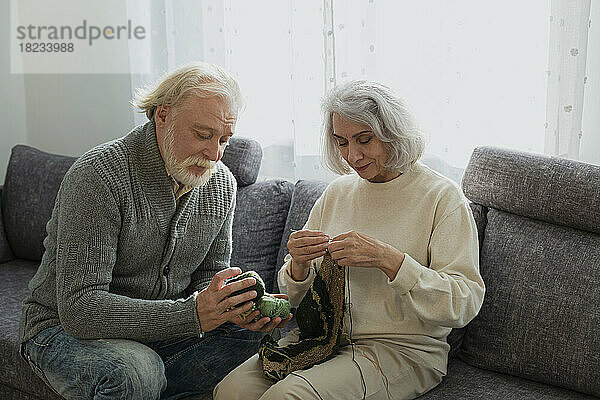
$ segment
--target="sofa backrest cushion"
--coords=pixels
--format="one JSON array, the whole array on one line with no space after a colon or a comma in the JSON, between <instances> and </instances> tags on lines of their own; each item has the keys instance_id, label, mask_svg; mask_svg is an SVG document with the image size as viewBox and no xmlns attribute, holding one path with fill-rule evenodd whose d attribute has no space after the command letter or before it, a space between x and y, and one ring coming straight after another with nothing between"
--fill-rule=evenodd
<instances>
[{"instance_id":1,"label":"sofa backrest cushion","mask_svg":"<svg viewBox=\"0 0 600 400\"><path fill-rule=\"evenodd\" d=\"M14 259L14 255L10 247L10 245L6 236L4 228L4 224L2 214L0 211L0 262L1 263ZM0 186L0 209L1 211L2 205L2 186Z\"/></svg>"},{"instance_id":2,"label":"sofa backrest cushion","mask_svg":"<svg viewBox=\"0 0 600 400\"><path fill-rule=\"evenodd\" d=\"M292 183L282 180L269 180L238 188L237 201L233 225L233 248L231 266L236 266L245 271L254 270L258 272L265 282L267 292L272 292L275 275L275 266L294 187Z\"/></svg>"},{"instance_id":3,"label":"sofa backrest cushion","mask_svg":"<svg viewBox=\"0 0 600 400\"><path fill-rule=\"evenodd\" d=\"M600 307L600 234L560 226L496 210L490 209L482 248L480 268L486 287L485 299L479 315L468 325L459 355L463 361L476 366L572 389L600 397Z\"/></svg>"},{"instance_id":4,"label":"sofa backrest cushion","mask_svg":"<svg viewBox=\"0 0 600 400\"><path fill-rule=\"evenodd\" d=\"M25 145L17 145L12 149L2 194L2 212L7 240L15 257L39 261L44 253L43 241L46 235L46 223L50 219L56 196L64 175L77 158L47 153ZM246 186L255 182L259 171L263 152L257 141L241 137L232 137L222 159L234 175L239 186Z\"/></svg>"},{"instance_id":5,"label":"sofa backrest cushion","mask_svg":"<svg viewBox=\"0 0 600 400\"><path fill-rule=\"evenodd\" d=\"M598 233L600 232L600 170L599 166L559 158L488 147L480 147L475 149L463 177L462 185L465 196L475 203L527 217Z\"/></svg>"},{"instance_id":6,"label":"sofa backrest cushion","mask_svg":"<svg viewBox=\"0 0 600 400\"><path fill-rule=\"evenodd\" d=\"M287 242L292 231L302 229L307 220L311 210L314 204L324 191L327 186L327 182L312 180L298 180L295 185L287 219L285 223L285 228L280 243L276 266L277 272L283 264L283 260L288 253ZM278 288L277 284L275 279L276 291Z\"/></svg>"},{"instance_id":7,"label":"sofa backrest cushion","mask_svg":"<svg viewBox=\"0 0 600 400\"><path fill-rule=\"evenodd\" d=\"M17 144L12 150L7 170L2 196L2 212L7 239L15 256L19 258L40 261L44 251L43 242L46 235L46 223L50 219L56 196L64 175L77 158L46 153L31 147Z\"/></svg>"},{"instance_id":8,"label":"sofa backrest cushion","mask_svg":"<svg viewBox=\"0 0 600 400\"><path fill-rule=\"evenodd\" d=\"M471 208L476 225L478 233L478 238L480 253L481 249L484 239L485 227L487 223L487 216L488 208L478 204L473 203L469 203L470 208Z\"/></svg>"},{"instance_id":9,"label":"sofa backrest cushion","mask_svg":"<svg viewBox=\"0 0 600 400\"><path fill-rule=\"evenodd\" d=\"M242 187L250 185L256 182L260 169L262 158L262 149L259 143L255 140L243 137L232 136L222 158L222 162L228 167L235 177L237 181L238 187Z\"/></svg>"},{"instance_id":10,"label":"sofa backrest cushion","mask_svg":"<svg viewBox=\"0 0 600 400\"><path fill-rule=\"evenodd\" d=\"M471 208L478 232L479 247L480 253L484 240L485 227L487 223L487 216L488 208L471 202L469 205ZM446 339L450 347L449 357L452 358L456 357L461 346L464 334L466 331L466 327L461 328L453 328L452 330Z\"/></svg>"}]
</instances>

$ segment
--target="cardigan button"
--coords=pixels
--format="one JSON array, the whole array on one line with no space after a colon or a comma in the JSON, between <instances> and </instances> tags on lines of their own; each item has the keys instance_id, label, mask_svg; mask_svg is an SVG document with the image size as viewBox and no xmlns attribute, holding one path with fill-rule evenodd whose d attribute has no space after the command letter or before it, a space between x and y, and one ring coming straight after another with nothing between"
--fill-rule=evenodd
<instances>
[{"instance_id":1,"label":"cardigan button","mask_svg":"<svg viewBox=\"0 0 600 400\"><path fill-rule=\"evenodd\" d=\"M163 271L163 275L167 276L169 274L170 270L169 266L166 266Z\"/></svg>"}]
</instances>

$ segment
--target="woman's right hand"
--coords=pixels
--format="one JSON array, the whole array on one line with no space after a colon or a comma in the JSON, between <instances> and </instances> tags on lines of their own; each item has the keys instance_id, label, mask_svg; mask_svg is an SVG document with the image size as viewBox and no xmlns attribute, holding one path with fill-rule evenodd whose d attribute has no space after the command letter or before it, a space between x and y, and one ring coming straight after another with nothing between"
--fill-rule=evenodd
<instances>
[{"instance_id":1,"label":"woman's right hand","mask_svg":"<svg viewBox=\"0 0 600 400\"><path fill-rule=\"evenodd\" d=\"M310 262L315 259L324 256L330 239L328 235L320 231L308 230L300 230L292 233L289 238L287 245L290 255L292 257L290 274L294 280L299 281L305 280L309 273Z\"/></svg>"}]
</instances>

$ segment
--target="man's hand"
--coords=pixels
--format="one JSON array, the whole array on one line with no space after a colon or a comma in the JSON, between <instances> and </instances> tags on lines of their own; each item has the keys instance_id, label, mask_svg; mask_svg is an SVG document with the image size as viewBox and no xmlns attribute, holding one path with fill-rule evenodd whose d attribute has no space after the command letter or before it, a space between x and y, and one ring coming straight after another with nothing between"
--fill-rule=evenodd
<instances>
[{"instance_id":1,"label":"man's hand","mask_svg":"<svg viewBox=\"0 0 600 400\"><path fill-rule=\"evenodd\" d=\"M242 315L235 317L236 319L230 321L240 326L241 327L252 331L269 332L276 328L282 328L290 321L293 316L291 313L284 319L277 317L271 320L269 317L264 317L255 322L254 320L260 313L257 309L244 318ZM288 300L288 296L284 294L272 294L271 296Z\"/></svg>"},{"instance_id":2,"label":"man's hand","mask_svg":"<svg viewBox=\"0 0 600 400\"><path fill-rule=\"evenodd\" d=\"M213 330L227 321L240 322L240 314L248 311L252 308L253 304L250 300L254 299L257 295L257 291L253 290L234 296L229 296L235 292L253 286L256 282L254 278L249 278L234 282L224 285L225 280L230 277L238 275L242 272L239 268L230 268L217 272L207 288L198 293L196 300L196 308L202 331L207 332Z\"/></svg>"}]
</instances>

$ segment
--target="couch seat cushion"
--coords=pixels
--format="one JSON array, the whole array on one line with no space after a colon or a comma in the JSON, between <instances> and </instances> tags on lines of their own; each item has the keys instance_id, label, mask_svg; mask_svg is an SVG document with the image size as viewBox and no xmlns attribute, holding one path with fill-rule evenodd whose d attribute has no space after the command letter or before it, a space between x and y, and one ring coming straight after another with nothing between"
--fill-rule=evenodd
<instances>
[{"instance_id":1,"label":"couch seat cushion","mask_svg":"<svg viewBox=\"0 0 600 400\"><path fill-rule=\"evenodd\" d=\"M0 265L0 297L3 301L0 305L0 324L2 328L0 332L0 354L3 361L0 365L0 383L30 394L47 399L58 399L33 372L19 354L18 334L22 300L28 295L28 284L37 270L38 263L30 261L16 259Z\"/></svg>"},{"instance_id":2,"label":"couch seat cushion","mask_svg":"<svg viewBox=\"0 0 600 400\"><path fill-rule=\"evenodd\" d=\"M464 399L491 400L502 399L506 400L517 399L554 399L558 400L585 399L591 400L596 398L585 394L517 377L481 369L469 365L457 359L450 359L448 369L448 374L438 386L417 399L430 400Z\"/></svg>"}]
</instances>

